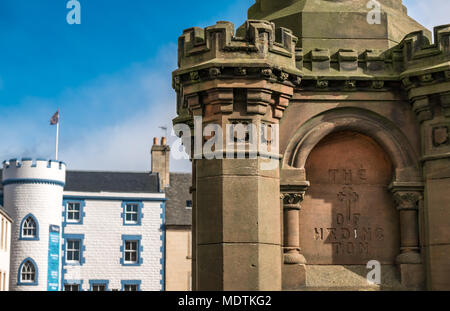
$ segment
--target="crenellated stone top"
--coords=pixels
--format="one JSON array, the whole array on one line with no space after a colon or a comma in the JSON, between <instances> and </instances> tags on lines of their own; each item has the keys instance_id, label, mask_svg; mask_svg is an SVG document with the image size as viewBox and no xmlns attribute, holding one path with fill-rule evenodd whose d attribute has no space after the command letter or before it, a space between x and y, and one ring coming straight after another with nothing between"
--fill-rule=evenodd
<instances>
[{"instance_id":1,"label":"crenellated stone top","mask_svg":"<svg viewBox=\"0 0 450 311\"><path fill-rule=\"evenodd\" d=\"M53 181L61 184L65 184L66 164L63 162L53 160L24 158L20 160L14 159L3 162L2 179L3 186L5 185L22 181L27 181L31 180L36 181Z\"/></svg>"},{"instance_id":2,"label":"crenellated stone top","mask_svg":"<svg viewBox=\"0 0 450 311\"><path fill-rule=\"evenodd\" d=\"M434 44L431 44L422 31L412 33L407 36L397 47L393 49L392 53L402 57L404 71L400 75L404 88L409 89L416 86L433 84L431 83L436 82L450 80L450 24L439 26L434 28Z\"/></svg>"},{"instance_id":3,"label":"crenellated stone top","mask_svg":"<svg viewBox=\"0 0 450 311\"><path fill-rule=\"evenodd\" d=\"M173 73L175 89L181 83L192 83L220 77L233 77L256 76L288 83L295 83L301 73L296 66L296 55L295 48L297 39L290 30L283 28L275 29L275 24L267 21L249 20L236 32L233 23L222 21L213 26L205 28L188 28L179 39L178 58L179 69Z\"/></svg>"}]
</instances>

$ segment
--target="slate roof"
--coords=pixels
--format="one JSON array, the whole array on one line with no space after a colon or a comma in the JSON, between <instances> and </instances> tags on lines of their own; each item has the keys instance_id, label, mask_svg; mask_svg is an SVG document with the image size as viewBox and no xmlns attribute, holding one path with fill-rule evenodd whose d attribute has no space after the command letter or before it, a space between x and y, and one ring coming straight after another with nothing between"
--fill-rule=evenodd
<instances>
[{"instance_id":1,"label":"slate roof","mask_svg":"<svg viewBox=\"0 0 450 311\"><path fill-rule=\"evenodd\" d=\"M66 171L66 184L63 191L88 192L102 192L149 193L160 193L159 185L158 174L154 173L140 172L113 172L91 171ZM0 171L0 190L2 190L1 181L2 176Z\"/></svg>"},{"instance_id":2,"label":"slate roof","mask_svg":"<svg viewBox=\"0 0 450 311\"><path fill-rule=\"evenodd\" d=\"M66 184L63 191L92 192L117 192L140 193L159 193L159 182L157 174L136 172L111 172L89 171L66 171Z\"/></svg>"},{"instance_id":3,"label":"slate roof","mask_svg":"<svg viewBox=\"0 0 450 311\"><path fill-rule=\"evenodd\" d=\"M140 193L157 193L160 191L159 186L158 174L154 173L128 172L112 172L90 171L66 171L66 184L63 191L86 192L117 192ZM192 201L192 196L190 193L190 187L192 183L192 175L189 173L170 173L170 187L165 188L166 194L166 225L177 226L192 226L192 209L186 209L187 201ZM1 181L1 169L0 172L0 190L2 190Z\"/></svg>"},{"instance_id":4,"label":"slate roof","mask_svg":"<svg viewBox=\"0 0 450 311\"><path fill-rule=\"evenodd\" d=\"M177 226L192 226L192 209L186 209L186 202L192 200L192 196L189 191L192 184L192 175L188 173L170 173L170 187L166 187L166 196L167 200L166 205L166 225Z\"/></svg>"}]
</instances>

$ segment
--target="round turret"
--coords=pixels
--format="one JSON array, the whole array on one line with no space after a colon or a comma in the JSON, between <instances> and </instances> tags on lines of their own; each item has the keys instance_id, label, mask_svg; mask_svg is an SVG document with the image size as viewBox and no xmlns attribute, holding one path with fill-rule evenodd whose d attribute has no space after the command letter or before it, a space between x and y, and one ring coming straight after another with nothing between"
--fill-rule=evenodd
<instances>
[{"instance_id":1,"label":"round turret","mask_svg":"<svg viewBox=\"0 0 450 311\"><path fill-rule=\"evenodd\" d=\"M59 288L60 227L62 222L62 208L63 190L65 183L66 166L63 162L39 159L35 160L29 159L16 160L16 159L3 162L3 176L2 180L4 196L4 207L14 220L12 225L11 240L10 290L20 290L45 291Z\"/></svg>"}]
</instances>

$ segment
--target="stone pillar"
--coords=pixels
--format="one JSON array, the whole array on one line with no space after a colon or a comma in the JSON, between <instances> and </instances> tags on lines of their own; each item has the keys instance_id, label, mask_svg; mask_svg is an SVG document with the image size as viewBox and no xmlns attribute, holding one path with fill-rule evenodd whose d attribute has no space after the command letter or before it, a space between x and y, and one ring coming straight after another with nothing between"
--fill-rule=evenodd
<instances>
[{"instance_id":1,"label":"stone pillar","mask_svg":"<svg viewBox=\"0 0 450 311\"><path fill-rule=\"evenodd\" d=\"M423 199L423 185L419 183L394 183L391 188L399 215L400 229L400 254L396 257L396 262L399 267L401 282L404 287L410 289L423 289L425 285L425 274L419 236L419 208Z\"/></svg>"},{"instance_id":2,"label":"stone pillar","mask_svg":"<svg viewBox=\"0 0 450 311\"><path fill-rule=\"evenodd\" d=\"M421 193L415 192L398 191L394 193L394 197L400 217L400 232L401 242L400 253L395 261L399 264L420 264L422 261L420 254L419 237L418 214L418 210L419 200L421 200Z\"/></svg>"},{"instance_id":3,"label":"stone pillar","mask_svg":"<svg viewBox=\"0 0 450 311\"><path fill-rule=\"evenodd\" d=\"M301 202L303 201L306 188L296 189L289 187L282 186L281 189L282 192L281 197L283 204L283 229L284 233L283 237L283 279L282 281L284 290L294 290L306 286L306 259L301 253L299 231L299 213L301 209Z\"/></svg>"},{"instance_id":4,"label":"stone pillar","mask_svg":"<svg viewBox=\"0 0 450 311\"><path fill-rule=\"evenodd\" d=\"M450 235L449 231L450 209L450 107L450 80L446 85L447 92L443 92L437 95L424 97L423 104L428 107L430 112L426 118L422 119L422 136L423 155L422 159L425 185L424 205L425 231L424 246L426 258L427 284L429 290L450 290ZM430 87L425 90L430 92L434 90ZM450 79L450 71L446 71L447 75Z\"/></svg>"},{"instance_id":5,"label":"stone pillar","mask_svg":"<svg viewBox=\"0 0 450 311\"><path fill-rule=\"evenodd\" d=\"M421 223L423 224L422 245L424 264L426 272L426 278L427 288L431 290L450 290L450 235L448 231L448 222L450 218L450 209L442 207L449 205L450 199L450 173L449 169L450 165L450 92L449 94L450 83L433 79L429 74L425 80L425 76L420 76L419 81L429 80L428 84L418 84L409 91L413 109L421 126L422 138L422 161L424 181L423 219ZM450 79L450 71L445 71L443 75Z\"/></svg>"},{"instance_id":6,"label":"stone pillar","mask_svg":"<svg viewBox=\"0 0 450 311\"><path fill-rule=\"evenodd\" d=\"M285 264L305 264L306 260L300 252L299 237L299 212L301 208L301 203L304 198L304 192L285 192L283 191L281 196L283 201L284 229L284 241L283 245L284 261Z\"/></svg>"},{"instance_id":7,"label":"stone pillar","mask_svg":"<svg viewBox=\"0 0 450 311\"><path fill-rule=\"evenodd\" d=\"M174 86L179 96L177 124L189 119L193 120L195 137L193 145L195 201L194 206L193 233L195 237L196 250L193 270L196 290L281 290L282 257L281 240L281 222L279 206L280 184L278 141L278 125L293 93L294 86L300 82L299 73L295 66L295 39L290 31L283 29L276 33L274 24L261 21L248 21L244 26L245 36L236 39L232 23L221 22L204 30L196 28L186 30L179 42L179 68L174 74ZM245 132L240 138L235 132L240 126ZM269 146L268 150L260 150L261 142Z\"/></svg>"}]
</instances>

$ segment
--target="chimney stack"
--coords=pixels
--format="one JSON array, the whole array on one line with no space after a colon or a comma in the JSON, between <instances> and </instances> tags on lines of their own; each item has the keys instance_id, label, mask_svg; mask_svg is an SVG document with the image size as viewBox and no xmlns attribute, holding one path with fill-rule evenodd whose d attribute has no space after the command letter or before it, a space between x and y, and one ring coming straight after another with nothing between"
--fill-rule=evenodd
<instances>
[{"instance_id":1,"label":"chimney stack","mask_svg":"<svg viewBox=\"0 0 450 311\"><path fill-rule=\"evenodd\" d=\"M151 167L152 173L159 173L160 183L160 189L163 191L166 187L170 186L170 172L169 168L170 152L170 148L167 144L166 136L161 138L161 145L158 144L158 138L154 137L153 144L151 151Z\"/></svg>"}]
</instances>

